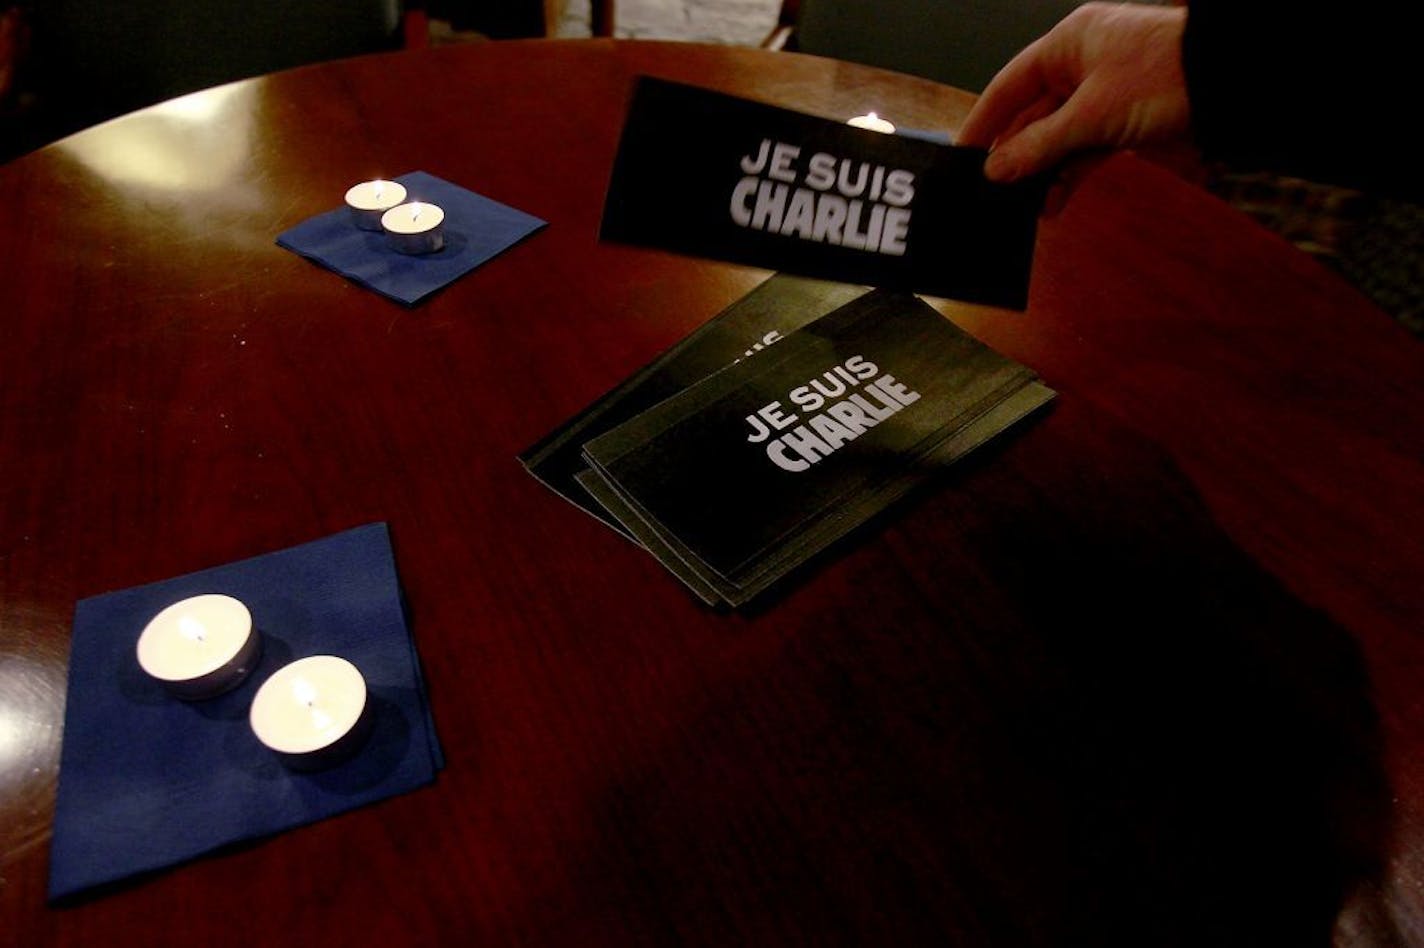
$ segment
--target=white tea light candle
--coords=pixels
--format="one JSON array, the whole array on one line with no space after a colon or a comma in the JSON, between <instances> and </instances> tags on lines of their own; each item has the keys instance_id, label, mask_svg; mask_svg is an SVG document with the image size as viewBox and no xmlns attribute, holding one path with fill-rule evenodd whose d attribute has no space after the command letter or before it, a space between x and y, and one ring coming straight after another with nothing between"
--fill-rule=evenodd
<instances>
[{"instance_id":1,"label":"white tea light candle","mask_svg":"<svg viewBox=\"0 0 1424 948\"><path fill-rule=\"evenodd\" d=\"M443 232L444 210L437 205L423 202L411 202L387 210L380 220L393 249L406 254L426 254L440 250L444 245Z\"/></svg>"},{"instance_id":2,"label":"white tea light candle","mask_svg":"<svg viewBox=\"0 0 1424 948\"><path fill-rule=\"evenodd\" d=\"M354 225L364 230L381 231L381 216L391 208L405 202L407 195L406 187L397 182L378 179L353 185L346 193L345 200Z\"/></svg>"},{"instance_id":3,"label":"white tea light candle","mask_svg":"<svg viewBox=\"0 0 1424 948\"><path fill-rule=\"evenodd\" d=\"M278 670L261 685L252 703L249 719L253 732L262 743L279 754L287 764L298 769L314 769L345 757L364 737L369 718L366 683L361 673L350 661L334 655L315 655L293 662Z\"/></svg>"},{"instance_id":4,"label":"white tea light candle","mask_svg":"<svg viewBox=\"0 0 1424 948\"><path fill-rule=\"evenodd\" d=\"M879 117L873 110L865 115L856 116L848 120L847 124L852 126L889 134L894 133L896 129L893 124Z\"/></svg>"},{"instance_id":5,"label":"white tea light candle","mask_svg":"<svg viewBox=\"0 0 1424 948\"><path fill-rule=\"evenodd\" d=\"M150 620L139 637L136 649L138 662L145 672L162 683L172 694L187 701L216 696L239 685L255 667L260 651L260 634L253 626L249 610L240 600L222 594L205 594L178 601L165 608Z\"/></svg>"}]
</instances>

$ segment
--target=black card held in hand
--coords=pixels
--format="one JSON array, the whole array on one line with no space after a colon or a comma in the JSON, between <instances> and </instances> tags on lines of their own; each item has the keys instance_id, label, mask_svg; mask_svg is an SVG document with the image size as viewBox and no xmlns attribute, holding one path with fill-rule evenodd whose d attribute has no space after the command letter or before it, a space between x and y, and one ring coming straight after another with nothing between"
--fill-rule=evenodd
<instances>
[{"instance_id":1,"label":"black card held in hand","mask_svg":"<svg viewBox=\"0 0 1424 948\"><path fill-rule=\"evenodd\" d=\"M615 164L601 225L601 238L828 279L908 290L1019 309L1026 305L1038 214L1044 198L1044 181L999 186L982 177L984 151L946 146L921 139L878 132L690 86L643 77L635 88Z\"/></svg>"},{"instance_id":2,"label":"black card held in hand","mask_svg":"<svg viewBox=\"0 0 1424 948\"><path fill-rule=\"evenodd\" d=\"M837 538L865 521L926 477L1050 401L1054 393L1037 382L1032 372L977 342L914 296L880 289L844 305L751 359L718 373L586 444L583 454L620 505L615 514L677 574L737 605Z\"/></svg>"}]
</instances>

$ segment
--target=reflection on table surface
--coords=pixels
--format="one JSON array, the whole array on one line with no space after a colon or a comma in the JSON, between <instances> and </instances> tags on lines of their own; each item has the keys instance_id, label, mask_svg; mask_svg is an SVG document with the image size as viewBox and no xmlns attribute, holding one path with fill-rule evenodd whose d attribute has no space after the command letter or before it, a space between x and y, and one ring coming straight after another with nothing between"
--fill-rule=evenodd
<instances>
[{"instance_id":1,"label":"reflection on table surface","mask_svg":"<svg viewBox=\"0 0 1424 948\"><path fill-rule=\"evenodd\" d=\"M596 41L482 44L325 64L201 93L90 130L0 169L0 266L0 918L18 944L91 943L123 925L156 943L338 938L360 942L630 943L1279 944L1408 942L1422 927L1420 628L1424 626L1424 349L1333 274L1171 173L1127 155L1081 161L1041 226L1030 303L1023 315L935 299L945 316L1040 375L1061 394L1054 412L1021 436L983 452L743 615L704 610L647 556L530 479L514 456L768 276L762 271L596 242L597 225L627 93L637 73L663 75L835 118L875 111L900 125L953 131L971 99L925 81L809 57L739 49ZM133 882L59 909L43 902L74 601L254 555L374 520L388 521L448 766L433 787ZM351 182L423 169L549 221L550 227L413 309L402 308L274 246L276 233L336 205Z\"/></svg>"}]
</instances>

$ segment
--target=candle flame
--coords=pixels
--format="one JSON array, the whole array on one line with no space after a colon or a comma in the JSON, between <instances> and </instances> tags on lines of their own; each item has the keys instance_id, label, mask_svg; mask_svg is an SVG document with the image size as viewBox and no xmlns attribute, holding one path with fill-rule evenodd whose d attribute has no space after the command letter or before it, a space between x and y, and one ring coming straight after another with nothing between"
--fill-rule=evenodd
<instances>
[{"instance_id":1,"label":"candle flame","mask_svg":"<svg viewBox=\"0 0 1424 948\"><path fill-rule=\"evenodd\" d=\"M313 706L318 696L316 688L304 678L298 677L292 682L292 692L297 701L309 707Z\"/></svg>"},{"instance_id":2,"label":"candle flame","mask_svg":"<svg viewBox=\"0 0 1424 948\"><path fill-rule=\"evenodd\" d=\"M374 197L379 200L383 193L385 184L384 180L377 180L374 184Z\"/></svg>"},{"instance_id":3,"label":"candle flame","mask_svg":"<svg viewBox=\"0 0 1424 948\"><path fill-rule=\"evenodd\" d=\"M178 621L179 631L182 636L192 641L205 642L206 629L200 621L189 616L181 616Z\"/></svg>"},{"instance_id":4,"label":"candle flame","mask_svg":"<svg viewBox=\"0 0 1424 948\"><path fill-rule=\"evenodd\" d=\"M852 117L847 123L855 127L872 130L884 133L892 133L895 129L894 125L878 116L877 112L871 111L865 115Z\"/></svg>"},{"instance_id":5,"label":"candle flame","mask_svg":"<svg viewBox=\"0 0 1424 948\"><path fill-rule=\"evenodd\" d=\"M423 203L415 203L413 206L413 211L411 219L413 223L418 220L424 208Z\"/></svg>"}]
</instances>

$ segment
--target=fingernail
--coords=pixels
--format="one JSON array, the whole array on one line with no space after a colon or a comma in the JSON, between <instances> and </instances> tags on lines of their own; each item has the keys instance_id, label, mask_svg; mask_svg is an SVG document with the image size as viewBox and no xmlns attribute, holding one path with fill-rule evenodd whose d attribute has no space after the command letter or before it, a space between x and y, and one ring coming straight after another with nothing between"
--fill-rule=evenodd
<instances>
[{"instance_id":1,"label":"fingernail","mask_svg":"<svg viewBox=\"0 0 1424 948\"><path fill-rule=\"evenodd\" d=\"M988 155L984 167L984 174L989 180L999 182L1007 182L1013 180L1015 169L1014 164L1010 157L1000 150L995 150Z\"/></svg>"}]
</instances>

